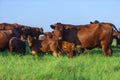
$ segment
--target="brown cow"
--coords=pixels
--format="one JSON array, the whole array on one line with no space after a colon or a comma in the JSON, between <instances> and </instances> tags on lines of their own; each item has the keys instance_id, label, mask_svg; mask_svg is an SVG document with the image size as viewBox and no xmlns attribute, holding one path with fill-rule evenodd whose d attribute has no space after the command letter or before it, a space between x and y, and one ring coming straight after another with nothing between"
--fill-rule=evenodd
<instances>
[{"instance_id":1,"label":"brown cow","mask_svg":"<svg viewBox=\"0 0 120 80\"><path fill-rule=\"evenodd\" d=\"M0 32L0 50L2 50L6 49L7 46L8 48L8 43L11 37L14 35L13 30L3 30L1 31Z\"/></svg>"},{"instance_id":2,"label":"brown cow","mask_svg":"<svg viewBox=\"0 0 120 80\"><path fill-rule=\"evenodd\" d=\"M40 34L39 40L42 40L49 39L53 37L53 33L51 32L46 32L41 36Z\"/></svg>"},{"instance_id":3,"label":"brown cow","mask_svg":"<svg viewBox=\"0 0 120 80\"><path fill-rule=\"evenodd\" d=\"M43 34L43 28L31 27L27 27L23 29L23 35L25 35L27 39L27 35L28 37L29 35L34 38L37 39L38 39L40 34Z\"/></svg>"},{"instance_id":4,"label":"brown cow","mask_svg":"<svg viewBox=\"0 0 120 80\"><path fill-rule=\"evenodd\" d=\"M0 26L0 30L11 30L15 28L17 28L21 29L25 27L26 26L15 23L13 24L8 23L1 23Z\"/></svg>"},{"instance_id":5,"label":"brown cow","mask_svg":"<svg viewBox=\"0 0 120 80\"><path fill-rule=\"evenodd\" d=\"M23 34L23 33L22 29L23 31L26 26L15 23L13 24L5 23L1 23L0 26L0 31L3 30L14 30L14 33L16 33L18 38L19 37L21 37L19 36Z\"/></svg>"},{"instance_id":6,"label":"brown cow","mask_svg":"<svg viewBox=\"0 0 120 80\"><path fill-rule=\"evenodd\" d=\"M12 37L9 41L9 50L11 53L14 52L21 53L19 54L25 55L26 51L26 47L25 40L21 34L21 37L20 38L14 37Z\"/></svg>"},{"instance_id":7,"label":"brown cow","mask_svg":"<svg viewBox=\"0 0 120 80\"><path fill-rule=\"evenodd\" d=\"M15 28L17 27L12 25L13 24L5 23L1 23L0 26L0 30L9 30Z\"/></svg>"},{"instance_id":8,"label":"brown cow","mask_svg":"<svg viewBox=\"0 0 120 80\"><path fill-rule=\"evenodd\" d=\"M51 38L45 33L46 38L44 38L44 40L31 39L33 38L30 36L28 36L28 44L30 48L32 54L34 55L38 55L39 52L47 52L52 51L53 53L53 55L58 56L60 55L60 52L58 48L58 40L57 39L53 37Z\"/></svg>"},{"instance_id":9,"label":"brown cow","mask_svg":"<svg viewBox=\"0 0 120 80\"><path fill-rule=\"evenodd\" d=\"M93 24L81 25L70 25L69 24L70 28L66 27L68 28L65 27L68 26L60 23L56 23L55 25L51 25L51 28L55 30L53 31L56 36L62 39L62 41L67 41L65 42L70 43L69 45L73 43L74 43L75 47L77 45L79 45L81 49L92 49L96 47L98 47L102 48L102 50L104 54L104 56L110 55L109 56L113 55L112 54L111 44L112 42L113 26L116 30L116 28L113 24L109 23L97 23ZM69 49L68 48L69 52L67 53L68 57L72 57L73 56L73 52Z\"/></svg>"},{"instance_id":10,"label":"brown cow","mask_svg":"<svg viewBox=\"0 0 120 80\"><path fill-rule=\"evenodd\" d=\"M19 24L15 23L13 24L5 23L1 23L0 26L0 30L11 30L16 29L16 31L18 35L17 37L20 37L20 35L23 35L26 39L28 35L30 35L35 38L38 39L39 35L43 33L43 29L42 28L32 27Z\"/></svg>"}]
</instances>

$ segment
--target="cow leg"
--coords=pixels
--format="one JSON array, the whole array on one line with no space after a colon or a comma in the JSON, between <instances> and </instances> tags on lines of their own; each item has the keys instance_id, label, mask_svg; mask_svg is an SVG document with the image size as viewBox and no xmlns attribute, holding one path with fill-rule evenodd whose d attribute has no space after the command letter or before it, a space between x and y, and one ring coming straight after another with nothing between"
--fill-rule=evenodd
<instances>
[{"instance_id":1,"label":"cow leg","mask_svg":"<svg viewBox=\"0 0 120 80\"><path fill-rule=\"evenodd\" d=\"M73 51L69 50L71 51L64 51L66 52L68 57L70 58L73 57Z\"/></svg>"},{"instance_id":2,"label":"cow leg","mask_svg":"<svg viewBox=\"0 0 120 80\"><path fill-rule=\"evenodd\" d=\"M13 49L11 45L9 48L10 53L14 52L13 51Z\"/></svg>"},{"instance_id":3,"label":"cow leg","mask_svg":"<svg viewBox=\"0 0 120 80\"><path fill-rule=\"evenodd\" d=\"M102 50L104 54L104 56L107 56L107 51L105 47L102 47Z\"/></svg>"},{"instance_id":4,"label":"cow leg","mask_svg":"<svg viewBox=\"0 0 120 80\"><path fill-rule=\"evenodd\" d=\"M109 47L107 50L107 54L108 56L112 56L112 49Z\"/></svg>"},{"instance_id":5,"label":"cow leg","mask_svg":"<svg viewBox=\"0 0 120 80\"><path fill-rule=\"evenodd\" d=\"M14 48L10 47L10 53L12 53L13 49Z\"/></svg>"},{"instance_id":6,"label":"cow leg","mask_svg":"<svg viewBox=\"0 0 120 80\"><path fill-rule=\"evenodd\" d=\"M74 53L77 53L75 55L77 55L77 56L80 55L80 54L85 52L85 49L84 48L80 48L75 50ZM73 55L74 55L74 54Z\"/></svg>"},{"instance_id":7,"label":"cow leg","mask_svg":"<svg viewBox=\"0 0 120 80\"><path fill-rule=\"evenodd\" d=\"M104 56L107 56L107 48L108 50L107 46L106 42L107 43L106 41L102 41L101 44L102 50L104 54Z\"/></svg>"},{"instance_id":8,"label":"cow leg","mask_svg":"<svg viewBox=\"0 0 120 80\"><path fill-rule=\"evenodd\" d=\"M80 53L84 53L85 49L84 48L80 48Z\"/></svg>"},{"instance_id":9,"label":"cow leg","mask_svg":"<svg viewBox=\"0 0 120 80\"><path fill-rule=\"evenodd\" d=\"M60 50L59 52L58 50L57 56L60 56L61 54Z\"/></svg>"},{"instance_id":10,"label":"cow leg","mask_svg":"<svg viewBox=\"0 0 120 80\"><path fill-rule=\"evenodd\" d=\"M118 40L116 38L116 46L118 49Z\"/></svg>"},{"instance_id":11,"label":"cow leg","mask_svg":"<svg viewBox=\"0 0 120 80\"><path fill-rule=\"evenodd\" d=\"M58 51L53 51L53 55L58 57L59 55L60 57L60 52Z\"/></svg>"},{"instance_id":12,"label":"cow leg","mask_svg":"<svg viewBox=\"0 0 120 80\"><path fill-rule=\"evenodd\" d=\"M53 56L57 56L57 54L54 50L53 55Z\"/></svg>"},{"instance_id":13,"label":"cow leg","mask_svg":"<svg viewBox=\"0 0 120 80\"><path fill-rule=\"evenodd\" d=\"M106 46L107 45L102 45L102 50L104 54L104 56L108 56L106 55L112 56L112 49L111 48Z\"/></svg>"},{"instance_id":14,"label":"cow leg","mask_svg":"<svg viewBox=\"0 0 120 80\"><path fill-rule=\"evenodd\" d=\"M39 54L37 52L32 50L31 53L36 56Z\"/></svg>"}]
</instances>

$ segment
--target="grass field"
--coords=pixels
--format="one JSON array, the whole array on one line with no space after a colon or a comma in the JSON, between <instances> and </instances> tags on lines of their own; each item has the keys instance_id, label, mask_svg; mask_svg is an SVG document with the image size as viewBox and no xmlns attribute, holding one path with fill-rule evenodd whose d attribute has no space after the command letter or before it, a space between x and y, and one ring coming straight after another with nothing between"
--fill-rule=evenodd
<instances>
[{"instance_id":1,"label":"grass field","mask_svg":"<svg viewBox=\"0 0 120 80\"><path fill-rule=\"evenodd\" d=\"M27 51L28 54L24 56L17 55L13 55L8 52L8 50L7 50L4 52L0 52L0 80L120 80L120 49L113 46L113 56L111 57L104 57L102 51L99 49L94 49L87 52L87 54L82 54L78 56L72 57L74 58L69 58L66 56L55 57L51 55L46 54L46 55L39 56L37 57L33 56Z\"/></svg>"}]
</instances>

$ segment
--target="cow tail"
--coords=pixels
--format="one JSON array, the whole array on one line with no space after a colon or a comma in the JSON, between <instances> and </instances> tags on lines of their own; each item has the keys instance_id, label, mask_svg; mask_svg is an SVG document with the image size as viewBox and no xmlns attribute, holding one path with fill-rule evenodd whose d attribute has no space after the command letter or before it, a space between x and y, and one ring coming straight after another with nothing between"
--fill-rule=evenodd
<instances>
[{"instance_id":1,"label":"cow tail","mask_svg":"<svg viewBox=\"0 0 120 80\"><path fill-rule=\"evenodd\" d=\"M118 32L119 32L115 25L111 23L109 24Z\"/></svg>"}]
</instances>

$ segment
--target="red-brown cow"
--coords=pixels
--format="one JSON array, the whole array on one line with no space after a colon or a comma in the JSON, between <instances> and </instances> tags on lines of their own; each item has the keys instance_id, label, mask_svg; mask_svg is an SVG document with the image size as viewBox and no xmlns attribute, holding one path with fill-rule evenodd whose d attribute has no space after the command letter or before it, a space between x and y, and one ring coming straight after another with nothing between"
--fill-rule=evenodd
<instances>
[{"instance_id":1,"label":"red-brown cow","mask_svg":"<svg viewBox=\"0 0 120 80\"><path fill-rule=\"evenodd\" d=\"M27 27L26 26L15 23L13 24L5 23L1 23L0 26L0 31L3 30L14 30L14 33L16 33L18 38L19 37L21 36L19 35L23 35L23 31L21 30L25 30L23 29Z\"/></svg>"},{"instance_id":2,"label":"red-brown cow","mask_svg":"<svg viewBox=\"0 0 120 80\"><path fill-rule=\"evenodd\" d=\"M53 37L53 33L51 32L46 32L41 36L40 34L39 40L42 40L49 39Z\"/></svg>"},{"instance_id":3,"label":"red-brown cow","mask_svg":"<svg viewBox=\"0 0 120 80\"><path fill-rule=\"evenodd\" d=\"M11 37L14 35L13 30L4 30L0 31L0 50L3 50L7 48L8 47L8 43Z\"/></svg>"},{"instance_id":4,"label":"red-brown cow","mask_svg":"<svg viewBox=\"0 0 120 80\"><path fill-rule=\"evenodd\" d=\"M27 26L15 23L13 24L5 23L1 23L0 26L0 30L11 30L16 29L16 31L18 35L17 37L20 37L20 35L23 35L26 39L28 35L29 35L37 39L38 39L39 35L43 33L43 28L39 28L35 27Z\"/></svg>"},{"instance_id":5,"label":"red-brown cow","mask_svg":"<svg viewBox=\"0 0 120 80\"><path fill-rule=\"evenodd\" d=\"M60 55L60 52L58 48L58 40L55 38L54 37L50 38L50 36L49 36L45 33L46 38L45 38L42 40L32 39L32 37L30 36L28 36L28 44L30 48L32 54L34 55L38 55L39 52L47 52L52 51L53 53L53 55L58 56Z\"/></svg>"},{"instance_id":6,"label":"red-brown cow","mask_svg":"<svg viewBox=\"0 0 120 80\"><path fill-rule=\"evenodd\" d=\"M96 47L98 47L102 48L102 50L104 54L104 56L110 55L109 56L113 55L112 54L112 52L111 45L112 41L113 27L116 29L114 25L110 23L99 23L83 25L69 25L69 28L67 24L56 23L55 25L51 25L51 28L55 30L53 31L56 36L62 39L62 43L63 41L66 43L63 43L62 46L64 46L63 44L66 44L67 41L67 46L68 45L72 46L71 47L74 45L71 45L72 44L76 45L74 46L78 45L79 45L81 49L92 49ZM73 55L73 51L69 49L66 46L67 52L66 50L68 57L72 57ZM71 43L69 44L68 43Z\"/></svg>"}]
</instances>

